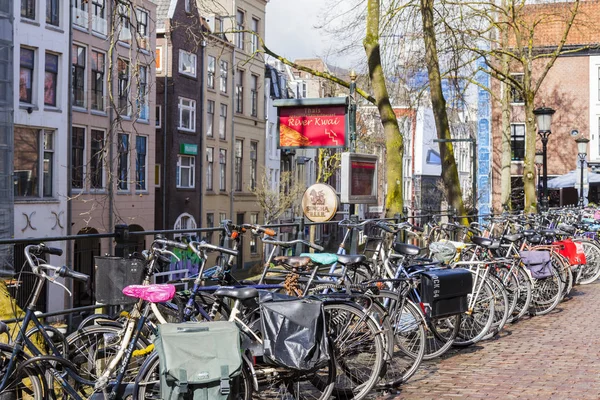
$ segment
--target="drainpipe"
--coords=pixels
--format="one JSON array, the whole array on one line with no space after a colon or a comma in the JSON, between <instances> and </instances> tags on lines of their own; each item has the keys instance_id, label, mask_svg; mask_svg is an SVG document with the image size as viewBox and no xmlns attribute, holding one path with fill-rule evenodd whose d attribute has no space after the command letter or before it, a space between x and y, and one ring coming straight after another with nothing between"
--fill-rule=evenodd
<instances>
[{"instance_id":1,"label":"drainpipe","mask_svg":"<svg viewBox=\"0 0 600 400\"><path fill-rule=\"evenodd\" d=\"M236 69L235 65L236 53L236 43L233 43L232 58L232 74L231 85L232 89L231 94L231 140L230 163L231 172L230 177L230 218L234 223L238 223L234 218L234 188L235 170L234 166L235 158L235 133L234 129L235 115L235 79ZM236 15L236 3L235 0L232 2L233 8L232 15L234 19ZM235 22L232 22L235 26Z\"/></svg>"},{"instance_id":2,"label":"drainpipe","mask_svg":"<svg viewBox=\"0 0 600 400\"><path fill-rule=\"evenodd\" d=\"M205 153L203 145L204 141L204 126L203 122L204 118L204 93L205 89L204 70L204 66L205 48L207 44L206 40L202 39L201 43L200 72L200 82L201 86L200 95L200 105L198 108L201 112L199 127L200 135L199 150L200 148L199 161L199 190L199 216L200 220L197 225L201 227L203 219L203 199L204 195L203 178L203 161Z\"/></svg>"},{"instance_id":3,"label":"drainpipe","mask_svg":"<svg viewBox=\"0 0 600 400\"><path fill-rule=\"evenodd\" d=\"M169 45L170 37L169 32L165 28L165 49L164 90L163 122L163 144L162 148L163 154L162 181L162 230L167 230L167 220L166 215L167 205L166 198L167 186L166 188L167 180L167 135L168 103L168 93L167 95L168 84L169 62L168 63Z\"/></svg>"},{"instance_id":4,"label":"drainpipe","mask_svg":"<svg viewBox=\"0 0 600 400\"><path fill-rule=\"evenodd\" d=\"M71 166L72 154L72 103L71 92L69 92L68 97L67 124L67 168L67 192L71 196L72 186L72 170ZM67 201L66 220L66 233L68 237L72 234L72 205L71 201ZM66 240L66 265L73 265L73 245L71 240ZM73 5L71 0L69 3L69 44L73 44L72 19L72 14ZM65 293L66 302L71 308L73 304L73 299ZM68 88L72 88L72 74L68 74ZM69 45L68 54L68 60L72 60L72 46ZM73 289L73 281L69 279L69 286Z\"/></svg>"}]
</instances>

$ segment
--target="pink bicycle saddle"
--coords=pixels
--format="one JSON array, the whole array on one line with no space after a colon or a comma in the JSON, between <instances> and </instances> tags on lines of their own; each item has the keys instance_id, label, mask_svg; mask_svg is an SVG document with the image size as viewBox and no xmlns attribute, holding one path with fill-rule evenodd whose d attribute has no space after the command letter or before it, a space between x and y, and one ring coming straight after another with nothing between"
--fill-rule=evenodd
<instances>
[{"instance_id":1,"label":"pink bicycle saddle","mask_svg":"<svg viewBox=\"0 0 600 400\"><path fill-rule=\"evenodd\" d=\"M142 299L154 303L166 302L172 299L176 291L175 286L170 284L152 284L150 285L132 285L126 286L123 290L123 294L128 296Z\"/></svg>"}]
</instances>

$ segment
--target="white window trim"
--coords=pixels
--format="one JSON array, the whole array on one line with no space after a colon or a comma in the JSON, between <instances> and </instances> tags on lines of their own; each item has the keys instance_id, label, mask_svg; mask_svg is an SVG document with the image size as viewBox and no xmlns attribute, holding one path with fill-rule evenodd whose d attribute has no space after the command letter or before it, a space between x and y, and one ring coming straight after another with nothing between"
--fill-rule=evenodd
<instances>
[{"instance_id":1,"label":"white window trim","mask_svg":"<svg viewBox=\"0 0 600 400\"><path fill-rule=\"evenodd\" d=\"M132 151L131 146L131 137L129 133L122 132L117 135L118 141L119 139L118 135L122 134L127 135L128 148L127 155L127 164L126 168L127 172L127 179L125 182L127 186L125 189L120 188L118 183L119 183L117 178L117 193L126 193L130 192L131 187L130 183L131 179L131 155ZM120 155L117 147L117 157L120 157ZM118 166L117 162L117 173L119 173Z\"/></svg>"},{"instance_id":2,"label":"white window trim","mask_svg":"<svg viewBox=\"0 0 600 400\"><path fill-rule=\"evenodd\" d=\"M179 68L178 66L179 73L188 76L196 78L197 74L197 55L193 53L180 49L179 52ZM192 70L192 72L188 72L184 71L183 66L184 68L183 59L183 55L189 55L193 61Z\"/></svg>"},{"instance_id":3,"label":"white window trim","mask_svg":"<svg viewBox=\"0 0 600 400\"><path fill-rule=\"evenodd\" d=\"M178 155L177 160L178 178L176 184L176 188L189 189L195 189L195 156L185 155ZM192 165L188 166L185 166L185 168L189 168L191 171L190 179L191 178L191 186L181 186L181 175L182 177L181 170L182 167L181 162L183 157L190 158L192 161Z\"/></svg>"},{"instance_id":4,"label":"white window trim","mask_svg":"<svg viewBox=\"0 0 600 400\"><path fill-rule=\"evenodd\" d=\"M178 129L183 131L190 132L195 132L196 128L196 101L194 100L182 97L179 97L178 107L179 111ZM182 113L184 109L189 110L191 114L190 118L191 128L186 127L182 126ZM185 100L190 102L190 106L185 106L181 103Z\"/></svg>"},{"instance_id":5,"label":"white window trim","mask_svg":"<svg viewBox=\"0 0 600 400\"><path fill-rule=\"evenodd\" d=\"M187 213L184 213L180 214L176 221L174 225L174 230L189 229L195 229L198 227L197 223L195 219L191 214ZM181 225L183 218L187 218L191 221L191 226L183 228ZM179 238L185 235L186 236L194 235L194 234L190 232L186 234L178 233L180 234L174 234L174 238Z\"/></svg>"},{"instance_id":6,"label":"white window trim","mask_svg":"<svg viewBox=\"0 0 600 400\"><path fill-rule=\"evenodd\" d=\"M510 100L510 104L513 105L524 105L524 101L522 102L516 102L512 101L512 97ZM508 75L513 76L524 76L524 73L511 73ZM512 85L508 84L506 84L506 86L507 90L512 91L513 89Z\"/></svg>"}]
</instances>

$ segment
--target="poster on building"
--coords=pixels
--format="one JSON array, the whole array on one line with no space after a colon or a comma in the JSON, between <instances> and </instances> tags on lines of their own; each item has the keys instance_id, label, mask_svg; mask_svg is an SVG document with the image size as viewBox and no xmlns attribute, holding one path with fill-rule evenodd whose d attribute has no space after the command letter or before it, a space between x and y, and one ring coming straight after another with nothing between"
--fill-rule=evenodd
<instances>
[{"instance_id":1,"label":"poster on building","mask_svg":"<svg viewBox=\"0 0 600 400\"><path fill-rule=\"evenodd\" d=\"M278 108L279 134L279 148L285 149L298 148L345 148L348 142L347 138L348 132L348 108L343 97L344 104L339 101L326 101L330 99L303 99L295 104L292 99L281 105L275 104ZM320 100L321 104L312 102L306 100Z\"/></svg>"}]
</instances>

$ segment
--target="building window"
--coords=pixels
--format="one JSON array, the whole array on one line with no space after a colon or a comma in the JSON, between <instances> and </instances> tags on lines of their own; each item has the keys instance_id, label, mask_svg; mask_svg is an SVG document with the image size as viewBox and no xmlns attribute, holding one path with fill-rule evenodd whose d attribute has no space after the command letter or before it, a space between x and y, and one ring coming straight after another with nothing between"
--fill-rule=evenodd
<instances>
[{"instance_id":1,"label":"building window","mask_svg":"<svg viewBox=\"0 0 600 400\"><path fill-rule=\"evenodd\" d=\"M71 184L73 189L84 189L84 173L85 135L85 128L81 127L72 127L72 158L71 162L72 166L71 176L72 182Z\"/></svg>"},{"instance_id":2,"label":"building window","mask_svg":"<svg viewBox=\"0 0 600 400\"><path fill-rule=\"evenodd\" d=\"M136 101L139 113L139 119L146 121L150 120L149 119L149 110L148 99L147 84L148 74L146 66L138 66L138 97Z\"/></svg>"},{"instance_id":3,"label":"building window","mask_svg":"<svg viewBox=\"0 0 600 400\"><path fill-rule=\"evenodd\" d=\"M302 84L302 98L306 98L307 96L307 83L303 81Z\"/></svg>"},{"instance_id":4,"label":"building window","mask_svg":"<svg viewBox=\"0 0 600 400\"><path fill-rule=\"evenodd\" d=\"M157 128L161 128L162 126L162 118L161 113L162 115L162 109L160 105L156 105L155 108L155 127Z\"/></svg>"},{"instance_id":5,"label":"building window","mask_svg":"<svg viewBox=\"0 0 600 400\"><path fill-rule=\"evenodd\" d=\"M192 77L196 77L196 62L197 58L196 54L191 53L183 50L179 50L179 73Z\"/></svg>"},{"instance_id":6,"label":"building window","mask_svg":"<svg viewBox=\"0 0 600 400\"><path fill-rule=\"evenodd\" d=\"M72 67L73 105L77 107L85 107L85 78L86 56L86 48L78 45L72 45Z\"/></svg>"},{"instance_id":7,"label":"building window","mask_svg":"<svg viewBox=\"0 0 600 400\"><path fill-rule=\"evenodd\" d=\"M226 129L227 109L227 105L225 104L220 104L220 112L219 133L219 138L225 140L226 136Z\"/></svg>"},{"instance_id":8,"label":"building window","mask_svg":"<svg viewBox=\"0 0 600 400\"><path fill-rule=\"evenodd\" d=\"M155 49L155 68L157 72L161 72L162 70L162 46L161 48L160 46Z\"/></svg>"},{"instance_id":9,"label":"building window","mask_svg":"<svg viewBox=\"0 0 600 400\"><path fill-rule=\"evenodd\" d=\"M42 130L21 128L15 127L15 138L19 138L14 142L14 197L52 197L53 193L54 149L54 132L49 130ZM40 180L40 170L42 175Z\"/></svg>"},{"instance_id":10,"label":"building window","mask_svg":"<svg viewBox=\"0 0 600 400\"><path fill-rule=\"evenodd\" d=\"M105 57L103 53L92 51L91 67L92 71L92 94L91 107L93 110L104 111L104 91Z\"/></svg>"},{"instance_id":11,"label":"building window","mask_svg":"<svg viewBox=\"0 0 600 400\"><path fill-rule=\"evenodd\" d=\"M118 14L120 25L120 29L118 37L118 40L127 43L131 43L131 28L129 12L130 10L128 4L119 3L118 8Z\"/></svg>"},{"instance_id":12,"label":"building window","mask_svg":"<svg viewBox=\"0 0 600 400\"><path fill-rule=\"evenodd\" d=\"M46 0L46 23L55 26L59 26L59 19L60 15L59 0Z\"/></svg>"},{"instance_id":13,"label":"building window","mask_svg":"<svg viewBox=\"0 0 600 400\"><path fill-rule=\"evenodd\" d=\"M257 177L257 155L258 143L256 142L251 142L250 147L250 158L251 162L250 169L250 186L251 190L255 190L256 189Z\"/></svg>"},{"instance_id":14,"label":"building window","mask_svg":"<svg viewBox=\"0 0 600 400\"><path fill-rule=\"evenodd\" d=\"M194 177L195 169L195 156L191 156L179 155L177 163L177 188L195 188L195 181Z\"/></svg>"},{"instance_id":15,"label":"building window","mask_svg":"<svg viewBox=\"0 0 600 400\"><path fill-rule=\"evenodd\" d=\"M207 162L206 173L206 190L212 191L213 189L213 173L214 167L213 169L214 163L214 148L208 147L206 149L206 158Z\"/></svg>"},{"instance_id":16,"label":"building window","mask_svg":"<svg viewBox=\"0 0 600 400\"><path fill-rule=\"evenodd\" d=\"M123 59L119 58L117 68L118 66L118 101L119 113L129 116L130 115L129 92L129 72L130 66L128 61Z\"/></svg>"},{"instance_id":17,"label":"building window","mask_svg":"<svg viewBox=\"0 0 600 400\"><path fill-rule=\"evenodd\" d=\"M235 191L242 191L242 164L243 146L243 142L240 140L235 140L235 163L234 167L235 171Z\"/></svg>"},{"instance_id":18,"label":"building window","mask_svg":"<svg viewBox=\"0 0 600 400\"><path fill-rule=\"evenodd\" d=\"M128 190L129 176L128 178L129 164L129 134L118 134L118 178L117 185L119 190Z\"/></svg>"},{"instance_id":19,"label":"building window","mask_svg":"<svg viewBox=\"0 0 600 400\"><path fill-rule=\"evenodd\" d=\"M160 188L161 184L161 165L159 164L155 164L155 166L154 173L155 171L154 178L154 184L155 188Z\"/></svg>"},{"instance_id":20,"label":"building window","mask_svg":"<svg viewBox=\"0 0 600 400\"><path fill-rule=\"evenodd\" d=\"M36 4L36 0L21 0L21 17L23 17L28 19L35 20Z\"/></svg>"},{"instance_id":21,"label":"building window","mask_svg":"<svg viewBox=\"0 0 600 400\"><path fill-rule=\"evenodd\" d=\"M207 129L206 133L207 137L213 137L214 135L214 120L215 106L215 102L211 100L207 100Z\"/></svg>"},{"instance_id":22,"label":"building window","mask_svg":"<svg viewBox=\"0 0 600 400\"><path fill-rule=\"evenodd\" d=\"M206 228L213 228L214 226L214 213L207 213L206 216ZM206 233L206 240L210 243L212 243L213 236L213 232L211 231Z\"/></svg>"},{"instance_id":23,"label":"building window","mask_svg":"<svg viewBox=\"0 0 600 400\"><path fill-rule=\"evenodd\" d=\"M186 131L195 132L196 114L196 101L179 97L179 120L178 129Z\"/></svg>"},{"instance_id":24,"label":"building window","mask_svg":"<svg viewBox=\"0 0 600 400\"><path fill-rule=\"evenodd\" d=\"M511 157L512 161L520 161L524 159L525 153L525 124L511 124Z\"/></svg>"},{"instance_id":25,"label":"building window","mask_svg":"<svg viewBox=\"0 0 600 400\"><path fill-rule=\"evenodd\" d=\"M215 16L215 25L216 35L222 39L225 39L224 28L224 22L223 17L217 16Z\"/></svg>"},{"instance_id":26,"label":"building window","mask_svg":"<svg viewBox=\"0 0 600 400\"><path fill-rule=\"evenodd\" d=\"M185 0L184 5L184 9L186 13L190 13L191 11L191 0Z\"/></svg>"},{"instance_id":27,"label":"building window","mask_svg":"<svg viewBox=\"0 0 600 400\"><path fill-rule=\"evenodd\" d=\"M237 48L244 49L244 16L244 12L240 10L237 10L236 17L236 31L235 42Z\"/></svg>"},{"instance_id":28,"label":"building window","mask_svg":"<svg viewBox=\"0 0 600 400\"><path fill-rule=\"evenodd\" d=\"M138 44L139 48L143 49L148 50L150 45L148 35L149 37L148 25L149 21L148 12L142 9L136 9L137 22Z\"/></svg>"},{"instance_id":29,"label":"building window","mask_svg":"<svg viewBox=\"0 0 600 400\"><path fill-rule=\"evenodd\" d=\"M216 62L216 58L212 56L208 56L208 71L207 82L208 88L213 89L215 88L215 74Z\"/></svg>"},{"instance_id":30,"label":"building window","mask_svg":"<svg viewBox=\"0 0 600 400\"><path fill-rule=\"evenodd\" d=\"M258 76L252 74L251 79L251 115L255 117L257 116L258 100Z\"/></svg>"},{"instance_id":31,"label":"building window","mask_svg":"<svg viewBox=\"0 0 600 400\"><path fill-rule=\"evenodd\" d=\"M228 68L228 64L227 61L221 60L220 63L220 91L223 93L227 93Z\"/></svg>"},{"instance_id":32,"label":"building window","mask_svg":"<svg viewBox=\"0 0 600 400\"><path fill-rule=\"evenodd\" d=\"M222 221L227 219L226 213L219 213L219 221L222 222Z\"/></svg>"},{"instance_id":33,"label":"building window","mask_svg":"<svg viewBox=\"0 0 600 400\"><path fill-rule=\"evenodd\" d=\"M57 100L56 91L57 87L58 67L58 55L47 53L45 55L45 67L44 90L44 104L50 106L57 106Z\"/></svg>"},{"instance_id":34,"label":"building window","mask_svg":"<svg viewBox=\"0 0 600 400\"><path fill-rule=\"evenodd\" d=\"M523 93L512 85L510 85L510 98L511 103L515 103L520 104L524 103L524 100ZM520 73L516 74L511 74L511 77L516 81L522 86L523 86L524 74Z\"/></svg>"},{"instance_id":35,"label":"building window","mask_svg":"<svg viewBox=\"0 0 600 400\"><path fill-rule=\"evenodd\" d=\"M20 51L20 71L19 94L19 101L32 104L32 94L34 65L35 51L31 49L21 48Z\"/></svg>"},{"instance_id":36,"label":"building window","mask_svg":"<svg viewBox=\"0 0 600 400\"><path fill-rule=\"evenodd\" d=\"M99 130L91 130L91 147L90 174L90 187L93 189L100 189L104 188L104 132Z\"/></svg>"},{"instance_id":37,"label":"building window","mask_svg":"<svg viewBox=\"0 0 600 400\"><path fill-rule=\"evenodd\" d=\"M107 22L105 18L105 0L92 0L92 30L101 34L106 35L108 31L108 27Z\"/></svg>"},{"instance_id":38,"label":"building window","mask_svg":"<svg viewBox=\"0 0 600 400\"><path fill-rule=\"evenodd\" d=\"M147 136L136 136L136 190L142 191L147 189L146 165L147 159Z\"/></svg>"},{"instance_id":39,"label":"building window","mask_svg":"<svg viewBox=\"0 0 600 400\"><path fill-rule=\"evenodd\" d=\"M255 18L252 18L251 27L253 34L251 34L251 52L254 53L258 51L258 30L259 20Z\"/></svg>"},{"instance_id":40,"label":"building window","mask_svg":"<svg viewBox=\"0 0 600 400\"><path fill-rule=\"evenodd\" d=\"M220 191L226 191L226 163L227 151L224 149L220 149L219 152L220 175Z\"/></svg>"},{"instance_id":41,"label":"building window","mask_svg":"<svg viewBox=\"0 0 600 400\"><path fill-rule=\"evenodd\" d=\"M243 86L244 72L240 70L237 71L236 79L235 96L236 112L239 113L243 113Z\"/></svg>"},{"instance_id":42,"label":"building window","mask_svg":"<svg viewBox=\"0 0 600 400\"><path fill-rule=\"evenodd\" d=\"M257 254L258 250L256 235L249 235L251 236L250 241L250 250L251 254ZM258 223L258 213L251 213L250 216L250 224L255 225L259 224Z\"/></svg>"},{"instance_id":43,"label":"building window","mask_svg":"<svg viewBox=\"0 0 600 400\"><path fill-rule=\"evenodd\" d=\"M174 230L192 230L197 229L197 224L193 216L188 213L182 213L177 219L174 225ZM180 239L184 237L189 240L189 236L193 236L195 234L192 232L183 232L185 233L174 234L174 239Z\"/></svg>"}]
</instances>

